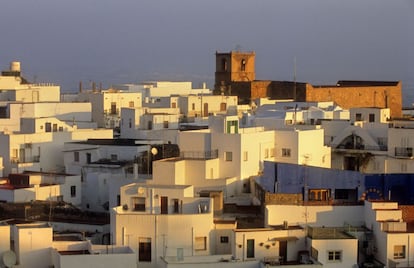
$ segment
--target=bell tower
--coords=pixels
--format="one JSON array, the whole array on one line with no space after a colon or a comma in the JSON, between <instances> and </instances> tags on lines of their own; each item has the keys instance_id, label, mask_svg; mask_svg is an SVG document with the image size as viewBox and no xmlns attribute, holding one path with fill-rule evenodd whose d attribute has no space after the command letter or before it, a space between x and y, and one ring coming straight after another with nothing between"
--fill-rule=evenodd
<instances>
[{"instance_id":1,"label":"bell tower","mask_svg":"<svg viewBox=\"0 0 414 268\"><path fill-rule=\"evenodd\" d=\"M231 86L232 82L247 82L255 80L255 52L248 52L233 51L226 53L222 53L216 52L216 60L215 83L215 94L227 95L231 95Z\"/></svg>"}]
</instances>

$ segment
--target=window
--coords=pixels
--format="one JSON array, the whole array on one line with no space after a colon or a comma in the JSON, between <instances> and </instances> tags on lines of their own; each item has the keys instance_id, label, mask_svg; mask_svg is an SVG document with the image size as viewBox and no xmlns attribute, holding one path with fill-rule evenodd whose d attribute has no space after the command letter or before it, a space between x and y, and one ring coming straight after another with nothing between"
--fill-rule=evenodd
<instances>
[{"instance_id":1,"label":"window","mask_svg":"<svg viewBox=\"0 0 414 268\"><path fill-rule=\"evenodd\" d=\"M170 127L169 126L169 121L164 121L163 123L163 127L166 128Z\"/></svg>"},{"instance_id":2,"label":"window","mask_svg":"<svg viewBox=\"0 0 414 268\"><path fill-rule=\"evenodd\" d=\"M318 201L327 201L330 195L330 194L329 190L325 189L310 189L309 192L309 200Z\"/></svg>"},{"instance_id":3,"label":"window","mask_svg":"<svg viewBox=\"0 0 414 268\"><path fill-rule=\"evenodd\" d=\"M395 245L394 248L394 255L393 253L394 259L401 259L405 258L405 245Z\"/></svg>"},{"instance_id":4,"label":"window","mask_svg":"<svg viewBox=\"0 0 414 268\"><path fill-rule=\"evenodd\" d=\"M74 152L74 160L75 162L79 162L79 152Z\"/></svg>"},{"instance_id":5,"label":"window","mask_svg":"<svg viewBox=\"0 0 414 268\"><path fill-rule=\"evenodd\" d=\"M117 112L117 107L116 102L111 102L111 106L110 113L113 115L117 113L116 110Z\"/></svg>"},{"instance_id":6,"label":"window","mask_svg":"<svg viewBox=\"0 0 414 268\"><path fill-rule=\"evenodd\" d=\"M118 159L118 155L116 154L111 154L110 157L111 161L117 161Z\"/></svg>"},{"instance_id":7,"label":"window","mask_svg":"<svg viewBox=\"0 0 414 268\"><path fill-rule=\"evenodd\" d=\"M53 132L57 132L58 129L57 124L53 124Z\"/></svg>"},{"instance_id":8,"label":"window","mask_svg":"<svg viewBox=\"0 0 414 268\"><path fill-rule=\"evenodd\" d=\"M139 261L142 262L151 262L151 238L139 238Z\"/></svg>"},{"instance_id":9,"label":"window","mask_svg":"<svg viewBox=\"0 0 414 268\"><path fill-rule=\"evenodd\" d=\"M45 132L51 132L52 131L52 127L51 123L47 122L46 124L45 122Z\"/></svg>"},{"instance_id":10,"label":"window","mask_svg":"<svg viewBox=\"0 0 414 268\"><path fill-rule=\"evenodd\" d=\"M152 130L153 126L152 121L148 121L148 130Z\"/></svg>"},{"instance_id":11,"label":"window","mask_svg":"<svg viewBox=\"0 0 414 268\"><path fill-rule=\"evenodd\" d=\"M357 121L361 121L362 119L362 114L360 113L356 113L355 120Z\"/></svg>"},{"instance_id":12,"label":"window","mask_svg":"<svg viewBox=\"0 0 414 268\"><path fill-rule=\"evenodd\" d=\"M129 107L132 107L130 108L134 107L134 101L129 101Z\"/></svg>"},{"instance_id":13,"label":"window","mask_svg":"<svg viewBox=\"0 0 414 268\"><path fill-rule=\"evenodd\" d=\"M195 250L198 251L203 251L207 249L207 237L195 237Z\"/></svg>"},{"instance_id":14,"label":"window","mask_svg":"<svg viewBox=\"0 0 414 268\"><path fill-rule=\"evenodd\" d=\"M342 253L341 251L328 251L328 261L331 262L337 262L341 261Z\"/></svg>"},{"instance_id":15,"label":"window","mask_svg":"<svg viewBox=\"0 0 414 268\"><path fill-rule=\"evenodd\" d=\"M243 161L248 161L248 151L244 151L243 154Z\"/></svg>"},{"instance_id":16,"label":"window","mask_svg":"<svg viewBox=\"0 0 414 268\"><path fill-rule=\"evenodd\" d=\"M225 161L232 161L232 152L225 152Z\"/></svg>"},{"instance_id":17,"label":"window","mask_svg":"<svg viewBox=\"0 0 414 268\"><path fill-rule=\"evenodd\" d=\"M176 102L172 102L171 104L171 108L177 108L177 106Z\"/></svg>"},{"instance_id":18,"label":"window","mask_svg":"<svg viewBox=\"0 0 414 268\"><path fill-rule=\"evenodd\" d=\"M194 112L195 108L195 103L192 103L192 109Z\"/></svg>"},{"instance_id":19,"label":"window","mask_svg":"<svg viewBox=\"0 0 414 268\"><path fill-rule=\"evenodd\" d=\"M238 133L238 120L235 120L231 121L227 121L227 127L226 131L228 131L225 133Z\"/></svg>"},{"instance_id":20,"label":"window","mask_svg":"<svg viewBox=\"0 0 414 268\"><path fill-rule=\"evenodd\" d=\"M221 236L220 239L220 243L229 243L229 237L227 236Z\"/></svg>"},{"instance_id":21,"label":"window","mask_svg":"<svg viewBox=\"0 0 414 268\"><path fill-rule=\"evenodd\" d=\"M70 190L71 192L71 197L76 197L76 186L71 186Z\"/></svg>"},{"instance_id":22,"label":"window","mask_svg":"<svg viewBox=\"0 0 414 268\"><path fill-rule=\"evenodd\" d=\"M87 153L86 156L87 162L88 164L91 163L91 153Z\"/></svg>"},{"instance_id":23,"label":"window","mask_svg":"<svg viewBox=\"0 0 414 268\"><path fill-rule=\"evenodd\" d=\"M246 61L247 60L243 59L241 61L241 71L245 71L246 69Z\"/></svg>"},{"instance_id":24,"label":"window","mask_svg":"<svg viewBox=\"0 0 414 268\"><path fill-rule=\"evenodd\" d=\"M348 193L348 189L335 189L335 199L342 199L347 200L349 197Z\"/></svg>"},{"instance_id":25,"label":"window","mask_svg":"<svg viewBox=\"0 0 414 268\"><path fill-rule=\"evenodd\" d=\"M173 202L173 213L179 213L179 199L174 199L172 200Z\"/></svg>"},{"instance_id":26,"label":"window","mask_svg":"<svg viewBox=\"0 0 414 268\"><path fill-rule=\"evenodd\" d=\"M375 114L369 114L369 122L375 122Z\"/></svg>"},{"instance_id":27,"label":"window","mask_svg":"<svg viewBox=\"0 0 414 268\"><path fill-rule=\"evenodd\" d=\"M291 155L291 150L288 148L282 148L282 157L290 157Z\"/></svg>"},{"instance_id":28,"label":"window","mask_svg":"<svg viewBox=\"0 0 414 268\"><path fill-rule=\"evenodd\" d=\"M132 128L132 120L133 119L129 118L129 128Z\"/></svg>"},{"instance_id":29,"label":"window","mask_svg":"<svg viewBox=\"0 0 414 268\"><path fill-rule=\"evenodd\" d=\"M227 61L224 57L221 61L221 67L222 71L227 71Z\"/></svg>"},{"instance_id":30,"label":"window","mask_svg":"<svg viewBox=\"0 0 414 268\"><path fill-rule=\"evenodd\" d=\"M121 199L119 193L117 196L117 206L120 206L121 204Z\"/></svg>"},{"instance_id":31,"label":"window","mask_svg":"<svg viewBox=\"0 0 414 268\"><path fill-rule=\"evenodd\" d=\"M132 198L133 206L134 210L137 211L145 211L145 198L139 197L134 197Z\"/></svg>"},{"instance_id":32,"label":"window","mask_svg":"<svg viewBox=\"0 0 414 268\"><path fill-rule=\"evenodd\" d=\"M226 105L227 107L226 103L222 102L221 104L220 102L220 111L226 111Z\"/></svg>"}]
</instances>

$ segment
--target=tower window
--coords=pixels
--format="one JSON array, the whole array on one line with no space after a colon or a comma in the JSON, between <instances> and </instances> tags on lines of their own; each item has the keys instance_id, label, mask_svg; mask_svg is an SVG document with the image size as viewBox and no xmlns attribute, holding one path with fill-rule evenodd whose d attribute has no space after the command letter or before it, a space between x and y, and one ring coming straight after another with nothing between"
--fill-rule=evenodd
<instances>
[{"instance_id":1,"label":"tower window","mask_svg":"<svg viewBox=\"0 0 414 268\"><path fill-rule=\"evenodd\" d=\"M223 71L227 71L228 66L227 65L227 61L224 57L221 61L221 65L223 66L221 66Z\"/></svg>"},{"instance_id":2,"label":"tower window","mask_svg":"<svg viewBox=\"0 0 414 268\"><path fill-rule=\"evenodd\" d=\"M241 64L241 71L245 71L246 67L246 60L244 59L242 59Z\"/></svg>"}]
</instances>

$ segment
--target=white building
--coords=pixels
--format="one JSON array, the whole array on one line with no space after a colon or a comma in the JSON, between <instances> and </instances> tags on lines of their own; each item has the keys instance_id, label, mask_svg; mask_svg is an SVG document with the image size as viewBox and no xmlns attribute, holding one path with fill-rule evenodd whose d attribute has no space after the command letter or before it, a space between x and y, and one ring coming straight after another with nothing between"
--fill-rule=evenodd
<instances>
[{"instance_id":1,"label":"white building","mask_svg":"<svg viewBox=\"0 0 414 268\"><path fill-rule=\"evenodd\" d=\"M34 84L30 83L22 77L21 72L21 67L20 62L11 62L10 69L1 73L0 80L0 101L15 102L60 102L60 87L51 83L40 83Z\"/></svg>"},{"instance_id":2,"label":"white building","mask_svg":"<svg viewBox=\"0 0 414 268\"><path fill-rule=\"evenodd\" d=\"M77 206L81 206L81 179L80 175L74 175L53 173L26 172L22 174L9 174L8 183L2 184L0 186L0 201L13 203L24 202L28 202L37 200L52 201L63 201Z\"/></svg>"},{"instance_id":3,"label":"white building","mask_svg":"<svg viewBox=\"0 0 414 268\"><path fill-rule=\"evenodd\" d=\"M149 163L146 158L149 152L149 145L138 140L120 139L90 139L86 141L66 143L63 151L65 168L69 173L82 175L82 208L87 210L98 211L108 211L109 208L120 205L119 199L120 195L119 190L121 186L138 181L139 171L141 171L140 179L144 181L143 170L148 171L148 167ZM148 162L140 161L144 159Z\"/></svg>"},{"instance_id":4,"label":"white building","mask_svg":"<svg viewBox=\"0 0 414 268\"><path fill-rule=\"evenodd\" d=\"M131 184L121 187L121 206L111 209L111 223L112 233L116 239L116 245L122 245L132 247L138 254L138 266L143 267L159 267L163 257L178 256L183 258L190 256L201 256L210 255L216 241L210 236L214 226L213 217L212 198L193 198L193 186L170 186L138 184Z\"/></svg>"},{"instance_id":5,"label":"white building","mask_svg":"<svg viewBox=\"0 0 414 268\"><path fill-rule=\"evenodd\" d=\"M250 192L250 177L258 174L263 170L263 161L278 161L297 164L305 164L324 167L330 167L330 148L323 145L323 130L308 130L304 131L294 130L277 131L273 130L265 131L261 127L251 128L239 128L239 120L237 116L228 116L219 115L210 117L210 130L184 131L180 132L179 136L180 158L158 161L154 162L154 173L153 180L157 183L165 184L194 185L196 192L203 190L220 190L224 192L225 197Z\"/></svg>"},{"instance_id":6,"label":"white building","mask_svg":"<svg viewBox=\"0 0 414 268\"><path fill-rule=\"evenodd\" d=\"M62 151L65 142L84 140L92 137L99 138L112 138L113 134L112 130L98 129L78 129L54 118L43 118L39 119L26 119L22 121L25 122L22 133L0 133L0 154L3 158L4 172L4 177L11 173L20 173L26 170L35 171L42 171L49 172L64 171L64 167Z\"/></svg>"},{"instance_id":7,"label":"white building","mask_svg":"<svg viewBox=\"0 0 414 268\"><path fill-rule=\"evenodd\" d=\"M79 92L78 102L90 102L92 106L92 118L98 125L98 127L111 128L119 127L120 123L121 107L142 107L142 94L137 92L127 92L119 90L113 89L109 89L107 90L95 91Z\"/></svg>"},{"instance_id":8,"label":"white building","mask_svg":"<svg viewBox=\"0 0 414 268\"><path fill-rule=\"evenodd\" d=\"M181 114L187 117L187 120L193 120L190 118L199 117L207 117L212 114L226 114L237 115L237 106L238 100L237 96L208 95L195 95L179 96L179 106Z\"/></svg>"},{"instance_id":9,"label":"white building","mask_svg":"<svg viewBox=\"0 0 414 268\"><path fill-rule=\"evenodd\" d=\"M303 102L281 101L277 101L276 103L270 104L265 104L257 107L254 111L253 119L250 120L254 126L262 126L266 129L280 129L289 127L290 128L309 129L311 126L320 125L322 121L341 120L349 120L350 115L348 110L345 110L331 102Z\"/></svg>"},{"instance_id":10,"label":"white building","mask_svg":"<svg viewBox=\"0 0 414 268\"><path fill-rule=\"evenodd\" d=\"M0 232L1 236L0 243L0 253L2 256L0 263L1 267L54 267L58 268L75 267L136 267L137 263L136 254L131 248L123 246L119 247L114 245L93 245L90 241L78 239L62 240L56 240L51 226L44 223L24 223L26 224L4 225L0 226ZM12 243L12 251L10 246Z\"/></svg>"},{"instance_id":11,"label":"white building","mask_svg":"<svg viewBox=\"0 0 414 268\"><path fill-rule=\"evenodd\" d=\"M127 139L161 140L165 143L177 143L177 139L179 128L179 124L180 116L178 108L122 108L121 111L120 137Z\"/></svg>"},{"instance_id":12,"label":"white building","mask_svg":"<svg viewBox=\"0 0 414 268\"><path fill-rule=\"evenodd\" d=\"M322 127L325 131L325 144L333 148L332 159L332 167L337 169L356 170L365 173L384 173L388 174L395 173L414 173L414 166L411 164L413 155L412 145L414 142L412 139L414 126L412 122L407 120L388 121L389 115L389 108L356 108L350 110L351 116L350 122L344 121L339 121L323 122Z\"/></svg>"},{"instance_id":13,"label":"white building","mask_svg":"<svg viewBox=\"0 0 414 268\"><path fill-rule=\"evenodd\" d=\"M143 106L146 106L148 104L157 102L156 98L163 97L169 97L173 95L185 95L196 94L211 95L211 90L207 88L204 83L201 88L192 88L192 83L190 82L155 81L152 82L146 82L139 84L127 84L115 85L114 88L134 92L140 92L144 100Z\"/></svg>"}]
</instances>

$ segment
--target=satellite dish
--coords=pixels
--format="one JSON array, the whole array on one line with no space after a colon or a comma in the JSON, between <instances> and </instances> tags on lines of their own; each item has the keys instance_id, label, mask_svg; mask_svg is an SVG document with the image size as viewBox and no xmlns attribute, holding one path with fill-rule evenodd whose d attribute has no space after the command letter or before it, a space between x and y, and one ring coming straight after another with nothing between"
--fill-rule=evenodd
<instances>
[{"instance_id":1,"label":"satellite dish","mask_svg":"<svg viewBox=\"0 0 414 268\"><path fill-rule=\"evenodd\" d=\"M17 260L16 255L13 251L10 250L5 252L4 253L2 257L3 262L6 267L13 267L16 263Z\"/></svg>"},{"instance_id":2,"label":"satellite dish","mask_svg":"<svg viewBox=\"0 0 414 268\"><path fill-rule=\"evenodd\" d=\"M158 152L157 148L153 147L151 150L152 155L156 155Z\"/></svg>"}]
</instances>

